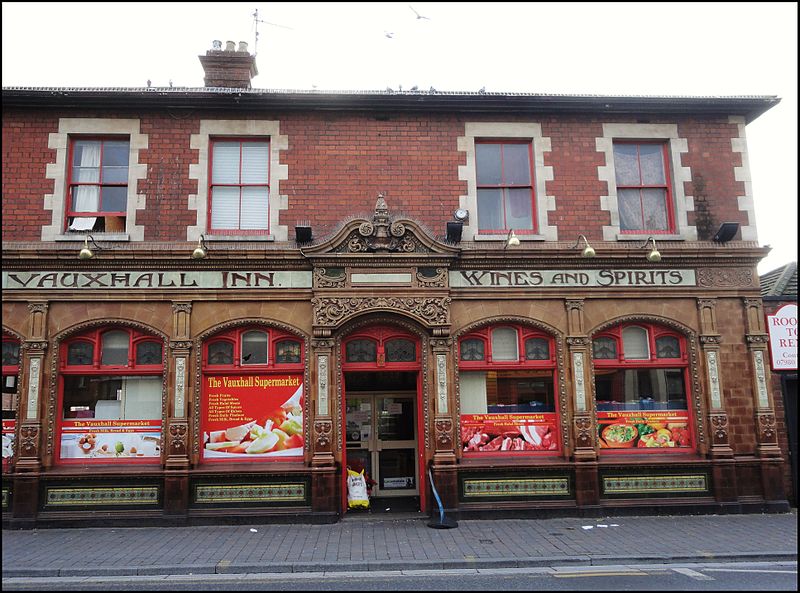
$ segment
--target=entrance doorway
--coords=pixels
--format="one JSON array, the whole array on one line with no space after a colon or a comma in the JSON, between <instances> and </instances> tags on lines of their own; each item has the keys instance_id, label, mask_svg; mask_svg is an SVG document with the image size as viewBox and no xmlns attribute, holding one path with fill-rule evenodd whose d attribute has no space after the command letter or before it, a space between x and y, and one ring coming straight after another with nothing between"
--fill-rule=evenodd
<instances>
[{"instance_id":1,"label":"entrance doorway","mask_svg":"<svg viewBox=\"0 0 800 593\"><path fill-rule=\"evenodd\" d=\"M369 481L371 507L379 511L390 510L420 511L420 474L419 421L417 390L418 375L417 371L388 371L366 372L344 372L345 394L345 465L355 471L364 471Z\"/></svg>"}]
</instances>

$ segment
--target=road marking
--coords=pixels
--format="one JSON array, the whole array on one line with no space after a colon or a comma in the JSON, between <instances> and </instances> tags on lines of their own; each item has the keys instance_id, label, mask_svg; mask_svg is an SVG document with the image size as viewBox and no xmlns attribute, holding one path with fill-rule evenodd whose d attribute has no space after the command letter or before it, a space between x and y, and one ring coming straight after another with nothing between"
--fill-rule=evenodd
<instances>
[{"instance_id":1,"label":"road marking","mask_svg":"<svg viewBox=\"0 0 800 593\"><path fill-rule=\"evenodd\" d=\"M715 580L714 578L688 568L673 568L674 571L697 580L710 581Z\"/></svg>"},{"instance_id":2,"label":"road marking","mask_svg":"<svg viewBox=\"0 0 800 593\"><path fill-rule=\"evenodd\" d=\"M552 577L563 578L587 577L608 576L647 576L647 573L639 571L597 571L593 572L562 573L553 573Z\"/></svg>"},{"instance_id":3,"label":"road marking","mask_svg":"<svg viewBox=\"0 0 800 593\"><path fill-rule=\"evenodd\" d=\"M733 569L719 568L715 569L713 568L703 569L707 571L728 572L744 572L767 573L790 574L797 574L797 571L770 570L750 569Z\"/></svg>"}]
</instances>

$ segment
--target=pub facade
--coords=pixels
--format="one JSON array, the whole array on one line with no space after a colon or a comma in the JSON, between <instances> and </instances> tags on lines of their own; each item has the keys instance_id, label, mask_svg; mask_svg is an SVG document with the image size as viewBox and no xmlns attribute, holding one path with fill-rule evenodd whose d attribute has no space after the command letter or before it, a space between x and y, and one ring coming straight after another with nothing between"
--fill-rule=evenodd
<instances>
[{"instance_id":1,"label":"pub facade","mask_svg":"<svg viewBox=\"0 0 800 593\"><path fill-rule=\"evenodd\" d=\"M779 512L788 510L776 426L765 320L756 267L768 250L757 245L744 126L777 102L775 97L714 98L555 96L492 93L272 91L249 88L256 64L247 50L212 50L202 57L207 87L196 89L3 88L3 526L338 520L347 509L346 469L364 470L374 482L373 498L407 503L425 514L441 507L456 516L589 515L611 512Z\"/></svg>"}]
</instances>

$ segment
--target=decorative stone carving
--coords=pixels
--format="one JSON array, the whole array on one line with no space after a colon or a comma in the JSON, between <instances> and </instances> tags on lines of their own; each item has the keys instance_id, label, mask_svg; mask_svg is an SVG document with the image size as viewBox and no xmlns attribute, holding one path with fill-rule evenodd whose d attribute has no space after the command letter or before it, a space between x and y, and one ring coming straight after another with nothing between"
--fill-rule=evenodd
<instances>
[{"instance_id":1,"label":"decorative stone carving","mask_svg":"<svg viewBox=\"0 0 800 593\"><path fill-rule=\"evenodd\" d=\"M185 396L186 374L186 357L177 357L175 360L175 378L174 401L173 415L176 417L181 418L185 416Z\"/></svg>"},{"instance_id":2,"label":"decorative stone carving","mask_svg":"<svg viewBox=\"0 0 800 593\"><path fill-rule=\"evenodd\" d=\"M431 349L435 350L440 349L445 349L449 350L452 346L452 338L434 338L430 340Z\"/></svg>"},{"instance_id":3,"label":"decorative stone carving","mask_svg":"<svg viewBox=\"0 0 800 593\"><path fill-rule=\"evenodd\" d=\"M174 313L183 313L190 314L192 310L192 303L172 303L172 309Z\"/></svg>"},{"instance_id":4,"label":"decorative stone carving","mask_svg":"<svg viewBox=\"0 0 800 593\"><path fill-rule=\"evenodd\" d=\"M590 344L590 339L586 337L566 337L566 341L569 346L582 346Z\"/></svg>"},{"instance_id":5,"label":"decorative stone carving","mask_svg":"<svg viewBox=\"0 0 800 593\"><path fill-rule=\"evenodd\" d=\"M757 414L759 435L759 443L763 444L766 443L777 443L775 424L775 416L771 412L766 414Z\"/></svg>"},{"instance_id":6,"label":"decorative stone carving","mask_svg":"<svg viewBox=\"0 0 800 593\"><path fill-rule=\"evenodd\" d=\"M28 306L28 310L32 313L46 313L49 307L48 303L29 303Z\"/></svg>"},{"instance_id":7,"label":"decorative stone carving","mask_svg":"<svg viewBox=\"0 0 800 593\"><path fill-rule=\"evenodd\" d=\"M448 325L450 297L432 298L406 297L369 297L337 298L315 298L311 300L314 310L313 324L321 326L335 326L349 317L358 314L362 314L371 310L396 311L400 310L409 313L426 325Z\"/></svg>"},{"instance_id":8,"label":"decorative stone carving","mask_svg":"<svg viewBox=\"0 0 800 593\"><path fill-rule=\"evenodd\" d=\"M583 352L572 352L573 372L575 387L575 411L582 412L586 410L586 403Z\"/></svg>"},{"instance_id":9,"label":"decorative stone carving","mask_svg":"<svg viewBox=\"0 0 800 593\"><path fill-rule=\"evenodd\" d=\"M331 420L316 420L314 423L314 432L315 452L327 452L331 451L333 426Z\"/></svg>"},{"instance_id":10,"label":"decorative stone carving","mask_svg":"<svg viewBox=\"0 0 800 593\"><path fill-rule=\"evenodd\" d=\"M170 341L169 344L170 349L175 350L190 350L192 347L192 342L187 340L185 341Z\"/></svg>"},{"instance_id":11,"label":"decorative stone carving","mask_svg":"<svg viewBox=\"0 0 800 593\"><path fill-rule=\"evenodd\" d=\"M321 354L317 356L317 375L318 397L318 414L326 417L329 413L329 407L328 356Z\"/></svg>"},{"instance_id":12,"label":"decorative stone carving","mask_svg":"<svg viewBox=\"0 0 800 593\"><path fill-rule=\"evenodd\" d=\"M29 361L28 377L29 377L27 402L26 419L30 420L34 420L38 418L41 367L42 357L31 357Z\"/></svg>"},{"instance_id":13,"label":"decorative stone carving","mask_svg":"<svg viewBox=\"0 0 800 593\"><path fill-rule=\"evenodd\" d=\"M746 335L746 339L747 343L752 345L767 344L769 341L769 336L765 334L760 335Z\"/></svg>"},{"instance_id":14,"label":"decorative stone carving","mask_svg":"<svg viewBox=\"0 0 800 593\"><path fill-rule=\"evenodd\" d=\"M379 194L376 203L375 211L371 222L367 221L360 224L356 232L352 233L346 242L347 250L354 253L363 252L392 252L411 253L422 250L426 251L415 238L406 233L406 227L403 223L391 222L383 194Z\"/></svg>"},{"instance_id":15,"label":"decorative stone carving","mask_svg":"<svg viewBox=\"0 0 800 593\"><path fill-rule=\"evenodd\" d=\"M447 381L447 356L443 354L437 354L436 359L437 405L436 405L438 414L448 414Z\"/></svg>"},{"instance_id":16,"label":"decorative stone carving","mask_svg":"<svg viewBox=\"0 0 800 593\"><path fill-rule=\"evenodd\" d=\"M728 445L728 419L726 414L722 413L723 414L711 414L710 417L712 432L713 445Z\"/></svg>"},{"instance_id":17,"label":"decorative stone carving","mask_svg":"<svg viewBox=\"0 0 800 593\"><path fill-rule=\"evenodd\" d=\"M453 424L451 419L447 418L440 418L435 420L436 446L437 450L452 450L454 445L453 438Z\"/></svg>"},{"instance_id":18,"label":"decorative stone carving","mask_svg":"<svg viewBox=\"0 0 800 593\"><path fill-rule=\"evenodd\" d=\"M37 426L27 425L23 425L20 429L20 440L19 453L20 457L33 458L38 457L39 428Z\"/></svg>"},{"instance_id":19,"label":"decorative stone carving","mask_svg":"<svg viewBox=\"0 0 800 593\"><path fill-rule=\"evenodd\" d=\"M718 287L753 286L753 276L751 268L702 268L697 270L697 274L698 284L703 287Z\"/></svg>"},{"instance_id":20,"label":"decorative stone carving","mask_svg":"<svg viewBox=\"0 0 800 593\"><path fill-rule=\"evenodd\" d=\"M710 389L711 407L714 409L718 409L722 407L720 381L717 355L717 351L706 351L706 359L708 371Z\"/></svg>"},{"instance_id":21,"label":"decorative stone carving","mask_svg":"<svg viewBox=\"0 0 800 593\"><path fill-rule=\"evenodd\" d=\"M717 335L702 335L698 337L702 345L718 345L722 342L721 336Z\"/></svg>"},{"instance_id":22,"label":"decorative stone carving","mask_svg":"<svg viewBox=\"0 0 800 593\"><path fill-rule=\"evenodd\" d=\"M769 408L769 400L766 379L766 372L762 350L757 350L753 352L754 365L758 399L758 408Z\"/></svg>"},{"instance_id":23,"label":"decorative stone carving","mask_svg":"<svg viewBox=\"0 0 800 593\"><path fill-rule=\"evenodd\" d=\"M169 455L184 456L187 454L187 443L186 443L188 428L185 423L172 423L169 427L170 442L169 447Z\"/></svg>"},{"instance_id":24,"label":"decorative stone carving","mask_svg":"<svg viewBox=\"0 0 800 593\"><path fill-rule=\"evenodd\" d=\"M432 288L446 288L448 284L448 275L447 270L440 268L435 269L436 274L432 276L423 275L419 269L416 274L416 277L419 287Z\"/></svg>"},{"instance_id":25,"label":"decorative stone carving","mask_svg":"<svg viewBox=\"0 0 800 593\"><path fill-rule=\"evenodd\" d=\"M337 274L333 275L329 275L329 269L323 268L314 268L314 288L340 288L346 286L346 275L343 269L339 268L336 269Z\"/></svg>"},{"instance_id":26,"label":"decorative stone carving","mask_svg":"<svg viewBox=\"0 0 800 593\"><path fill-rule=\"evenodd\" d=\"M576 448L593 448L593 440L592 422L590 418L585 416L578 416L574 418Z\"/></svg>"},{"instance_id":27,"label":"decorative stone carving","mask_svg":"<svg viewBox=\"0 0 800 593\"><path fill-rule=\"evenodd\" d=\"M26 349L30 352L33 351L37 351L42 352L47 350L48 346L48 342L44 341L27 341L22 344L22 347Z\"/></svg>"}]
</instances>

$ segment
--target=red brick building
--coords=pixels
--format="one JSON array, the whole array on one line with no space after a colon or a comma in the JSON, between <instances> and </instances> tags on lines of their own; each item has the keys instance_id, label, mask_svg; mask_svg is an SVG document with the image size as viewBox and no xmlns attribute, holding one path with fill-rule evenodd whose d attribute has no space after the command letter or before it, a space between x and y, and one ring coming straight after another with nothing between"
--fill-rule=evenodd
<instances>
[{"instance_id":1,"label":"red brick building","mask_svg":"<svg viewBox=\"0 0 800 593\"><path fill-rule=\"evenodd\" d=\"M3 88L3 309L4 439L3 520L6 525L186 523L283 518L329 522L347 512L346 468L365 471L375 482L373 498L430 512L438 505L461 516L558 513L782 511L788 509L757 264L767 251L757 243L744 126L777 103L776 97L605 97L491 93L270 91L250 88L255 58L232 48L202 55L206 88Z\"/></svg>"}]
</instances>

